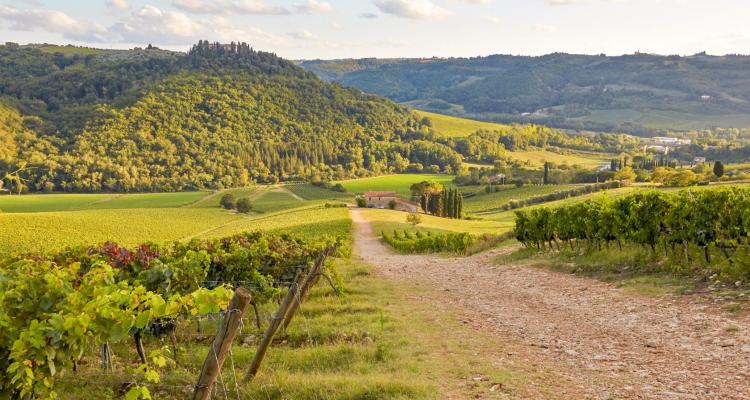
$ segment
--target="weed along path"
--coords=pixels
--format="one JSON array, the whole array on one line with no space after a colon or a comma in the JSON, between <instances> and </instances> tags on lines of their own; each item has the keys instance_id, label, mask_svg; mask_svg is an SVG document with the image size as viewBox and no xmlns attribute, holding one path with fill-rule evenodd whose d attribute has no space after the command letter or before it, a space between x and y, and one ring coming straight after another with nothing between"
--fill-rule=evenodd
<instances>
[{"instance_id":1,"label":"weed along path","mask_svg":"<svg viewBox=\"0 0 750 400\"><path fill-rule=\"evenodd\" d=\"M454 313L466 327L479 334L488 333L497 340L488 344L486 351L496 353L496 365L502 366L522 360L529 369L525 381L512 385L503 392L503 398L605 399L750 399L750 318L746 315L730 315L704 297L689 295L669 295L661 297L649 297L627 293L606 283L587 278L535 268L493 264L492 260L501 250L466 258L395 254L381 243L360 211L353 209L352 216L355 226L355 255L376 266L375 271L386 278L415 285L424 295L413 301L428 302L434 309ZM551 388L551 394L540 389L529 394L529 388ZM494 393L487 391L483 398L497 398ZM452 331L446 329L445 335L453 335ZM502 346L500 353L492 346Z\"/></svg>"}]
</instances>

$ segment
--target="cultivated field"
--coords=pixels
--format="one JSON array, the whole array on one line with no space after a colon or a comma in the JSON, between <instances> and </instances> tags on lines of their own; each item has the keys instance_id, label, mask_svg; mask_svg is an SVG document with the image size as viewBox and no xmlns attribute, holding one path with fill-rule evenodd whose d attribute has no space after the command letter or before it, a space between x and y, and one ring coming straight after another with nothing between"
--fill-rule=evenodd
<instances>
[{"instance_id":1,"label":"cultivated field","mask_svg":"<svg viewBox=\"0 0 750 400\"><path fill-rule=\"evenodd\" d=\"M441 174L400 174L396 175L389 175L376 177L347 180L339 182L351 193L362 193L368 191L393 191L400 195L408 198L411 193L409 188L413 184L425 180L438 182L448 186L452 185L453 176Z\"/></svg>"}]
</instances>

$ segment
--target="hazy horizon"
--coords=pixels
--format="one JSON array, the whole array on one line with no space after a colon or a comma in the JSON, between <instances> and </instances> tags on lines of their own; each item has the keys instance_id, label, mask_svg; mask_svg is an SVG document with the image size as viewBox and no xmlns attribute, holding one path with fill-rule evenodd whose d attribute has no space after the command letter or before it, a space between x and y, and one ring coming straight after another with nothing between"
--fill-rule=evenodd
<instances>
[{"instance_id":1,"label":"hazy horizon","mask_svg":"<svg viewBox=\"0 0 750 400\"><path fill-rule=\"evenodd\" d=\"M307 59L472 57L494 55L540 56L555 53L620 56L638 52L663 55L691 55L705 51L710 55L750 54L750 29L743 20L750 10L750 4L737 0L718 0L710 3L697 0L366 0L356 2L339 0L291 0L275 1L253 0L93 0L70 3L59 0L28 0L11 2L0 0L0 33L5 41L21 43L49 43L119 49L145 46L149 43L162 48L183 52L200 39L215 41L246 41L259 50L269 51L290 59Z\"/></svg>"}]
</instances>

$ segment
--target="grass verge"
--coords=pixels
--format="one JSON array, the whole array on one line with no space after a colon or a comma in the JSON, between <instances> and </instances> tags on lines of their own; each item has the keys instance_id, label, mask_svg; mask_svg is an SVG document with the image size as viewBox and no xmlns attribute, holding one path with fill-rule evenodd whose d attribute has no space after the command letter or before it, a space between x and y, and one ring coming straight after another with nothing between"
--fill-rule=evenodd
<instances>
[{"instance_id":1,"label":"grass verge","mask_svg":"<svg viewBox=\"0 0 750 400\"><path fill-rule=\"evenodd\" d=\"M610 283L631 293L650 296L656 296L694 292L702 289L707 284L691 276L670 269L662 258L654 257L652 253L635 246L624 246L622 250L614 248L608 250L592 251L585 254L577 254L567 249L560 252L542 254L533 249L522 248L508 255L500 256L495 261L499 263L511 263L528 266L548 268L556 271L575 274L596 279Z\"/></svg>"}]
</instances>

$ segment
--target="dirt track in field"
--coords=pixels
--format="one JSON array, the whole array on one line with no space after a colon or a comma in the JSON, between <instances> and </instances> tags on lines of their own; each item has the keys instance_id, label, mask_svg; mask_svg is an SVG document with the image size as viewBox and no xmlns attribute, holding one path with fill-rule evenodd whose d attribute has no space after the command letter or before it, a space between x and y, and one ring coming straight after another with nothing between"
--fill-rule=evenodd
<instances>
[{"instance_id":1,"label":"dirt track in field","mask_svg":"<svg viewBox=\"0 0 750 400\"><path fill-rule=\"evenodd\" d=\"M665 296L656 298L628 294L608 284L591 279L534 268L493 264L492 259L504 250L500 250L466 258L445 258L436 256L396 254L380 242L360 211L353 208L352 215L355 226L355 255L376 266L377 273L387 278L412 283L429 290L417 300L432 303L436 310L448 309L458 315L464 324L477 331L490 332L503 343L504 352L526 362L540 373L530 375L528 384L505 393L500 397L517 398L592 399L750 399L750 317L730 315L704 297L688 295ZM533 387L554 387L553 395L536 392ZM497 398L498 394L488 392L486 398Z\"/></svg>"}]
</instances>

